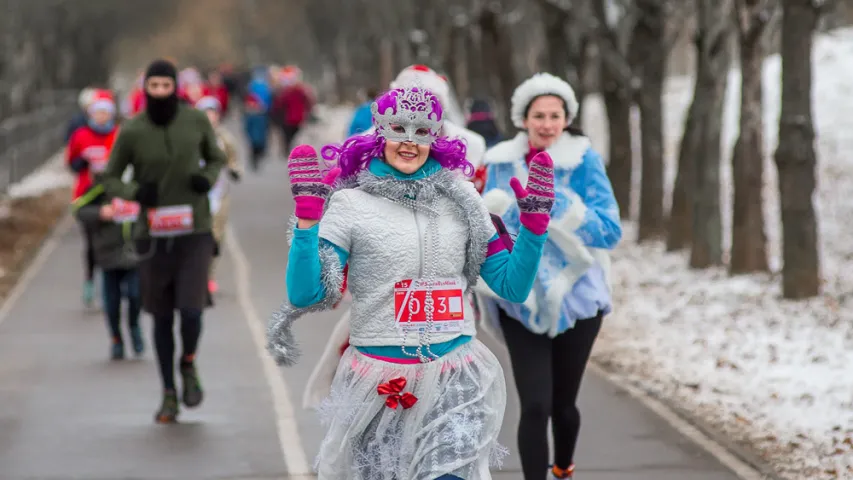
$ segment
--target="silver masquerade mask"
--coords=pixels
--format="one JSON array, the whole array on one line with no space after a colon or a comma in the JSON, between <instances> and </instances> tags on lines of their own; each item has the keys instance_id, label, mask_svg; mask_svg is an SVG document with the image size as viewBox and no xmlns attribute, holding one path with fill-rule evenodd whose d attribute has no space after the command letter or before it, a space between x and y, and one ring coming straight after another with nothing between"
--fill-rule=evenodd
<instances>
[{"instance_id":1,"label":"silver masquerade mask","mask_svg":"<svg viewBox=\"0 0 853 480\"><path fill-rule=\"evenodd\" d=\"M387 106L384 112L379 112L380 107L378 101L373 102L371 109L374 124L379 134L387 140L398 142L411 142L423 145L429 145L437 139L443 123L441 106L437 98L433 94L422 88L416 86L397 89L384 95L394 95L395 107ZM383 101L388 102L384 97L378 100Z\"/></svg>"}]
</instances>

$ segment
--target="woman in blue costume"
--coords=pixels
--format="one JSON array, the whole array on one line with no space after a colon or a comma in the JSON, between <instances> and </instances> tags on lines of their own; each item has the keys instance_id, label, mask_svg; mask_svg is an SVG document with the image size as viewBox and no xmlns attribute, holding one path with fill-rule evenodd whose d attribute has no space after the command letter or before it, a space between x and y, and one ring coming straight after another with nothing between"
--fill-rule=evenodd
<instances>
[{"instance_id":1,"label":"woman in blue costume","mask_svg":"<svg viewBox=\"0 0 853 480\"><path fill-rule=\"evenodd\" d=\"M484 317L483 325L499 331L495 336L504 341L508 349L520 400L521 412L517 436L525 480L543 480L549 475L553 478L571 478L574 470L574 454L580 426L580 416L576 403L585 367L604 317L612 308L609 275L609 250L614 248L622 237L619 210L599 154L593 150L587 137L570 125L578 112L578 103L572 89L565 81L546 73L540 73L523 82L515 91L511 100L511 115L514 125L521 131L512 139L499 143L487 152L485 162L487 171L484 198L491 214L500 215L511 233L516 233L520 225L518 204L505 184L513 177L526 178L531 158L544 151L553 158L555 181L555 203L551 212L552 220L533 290L525 301L518 303L508 302L481 283L476 289ZM550 419L554 440L554 459L549 472L549 452L546 429Z\"/></svg>"}]
</instances>

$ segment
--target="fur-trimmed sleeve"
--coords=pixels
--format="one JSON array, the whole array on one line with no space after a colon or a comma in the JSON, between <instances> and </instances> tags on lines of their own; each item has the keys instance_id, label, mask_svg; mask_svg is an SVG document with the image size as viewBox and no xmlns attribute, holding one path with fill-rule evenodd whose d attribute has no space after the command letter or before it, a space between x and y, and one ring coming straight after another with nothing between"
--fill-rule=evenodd
<instances>
[{"instance_id":1,"label":"fur-trimmed sleeve","mask_svg":"<svg viewBox=\"0 0 853 480\"><path fill-rule=\"evenodd\" d=\"M292 331L292 325L295 320L308 313L332 309L342 298L343 269L350 246L350 222L346 222L348 206L346 195L341 192L337 192L332 196L320 225L309 229L296 229L296 220L291 220L290 240L291 246L286 283L291 288L295 288L295 276L300 276L299 282L311 283L314 288L307 291L305 298L292 298L301 306L296 306L288 298L272 316L268 326L268 350L279 365L291 366L297 363L301 352ZM299 269L297 263L306 267ZM310 279L302 278L308 274ZM295 292L289 291L288 297Z\"/></svg>"}]
</instances>

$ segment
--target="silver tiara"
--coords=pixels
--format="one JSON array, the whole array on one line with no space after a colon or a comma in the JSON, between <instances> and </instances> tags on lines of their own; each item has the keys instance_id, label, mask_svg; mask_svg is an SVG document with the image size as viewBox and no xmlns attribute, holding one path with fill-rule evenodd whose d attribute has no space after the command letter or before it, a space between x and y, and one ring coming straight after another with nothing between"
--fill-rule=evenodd
<instances>
[{"instance_id":1,"label":"silver tiara","mask_svg":"<svg viewBox=\"0 0 853 480\"><path fill-rule=\"evenodd\" d=\"M429 145L437 139L442 126L443 120L438 112L434 112L431 100L436 97L418 84L414 83L401 88L402 92L396 94L396 113L390 107L380 114L377 102L373 102L371 109L373 120L379 134L388 140L398 142L411 142L424 145Z\"/></svg>"}]
</instances>

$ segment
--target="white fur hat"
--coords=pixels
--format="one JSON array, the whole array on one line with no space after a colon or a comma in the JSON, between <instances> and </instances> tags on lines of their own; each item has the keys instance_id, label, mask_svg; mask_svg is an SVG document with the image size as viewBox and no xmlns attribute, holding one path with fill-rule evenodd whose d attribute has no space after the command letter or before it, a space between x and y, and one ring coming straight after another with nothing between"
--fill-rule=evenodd
<instances>
[{"instance_id":1,"label":"white fur hat","mask_svg":"<svg viewBox=\"0 0 853 480\"><path fill-rule=\"evenodd\" d=\"M548 73L537 73L520 84L515 90L511 99L511 118L515 126L520 129L524 129L524 122L525 112L530 104L536 97L544 95L554 95L563 99L566 105L569 124L573 121L577 114L579 107L574 91L568 83L560 78Z\"/></svg>"}]
</instances>

